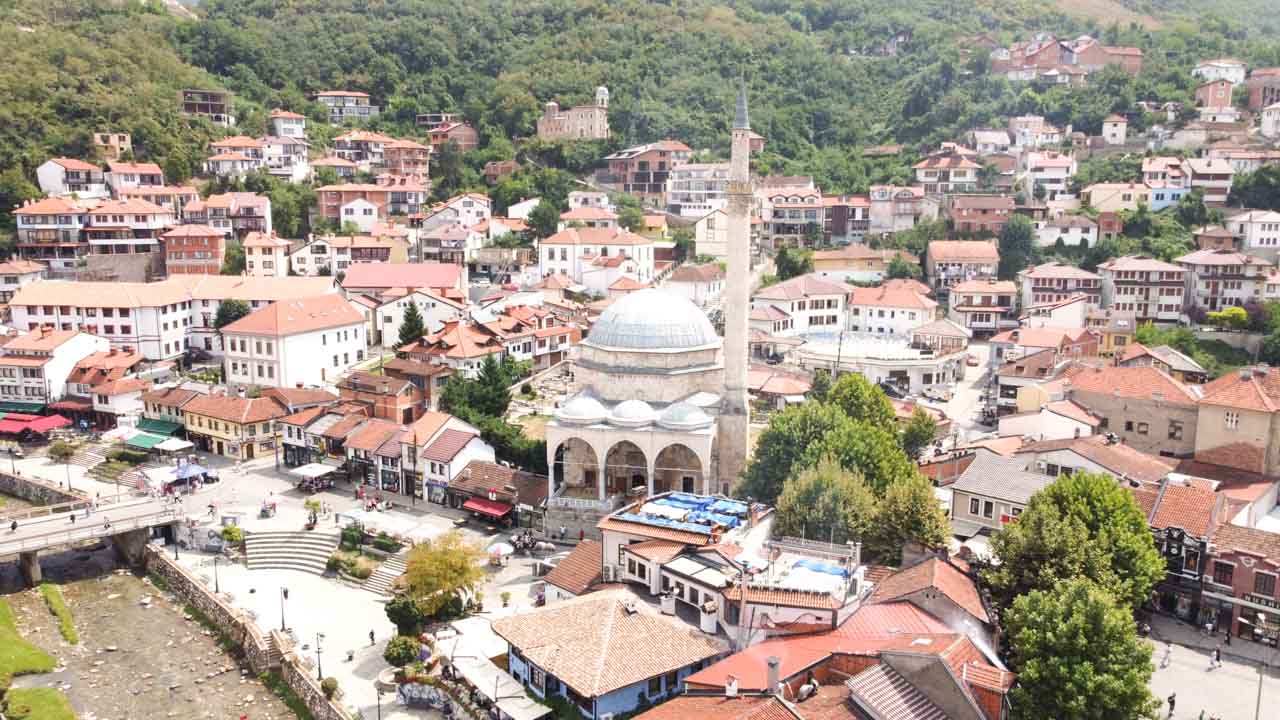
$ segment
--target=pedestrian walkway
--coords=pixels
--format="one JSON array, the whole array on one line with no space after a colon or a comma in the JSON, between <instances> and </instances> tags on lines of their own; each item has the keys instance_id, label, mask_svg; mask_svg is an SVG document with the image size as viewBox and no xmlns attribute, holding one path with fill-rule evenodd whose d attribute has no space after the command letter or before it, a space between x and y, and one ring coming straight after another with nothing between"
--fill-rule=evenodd
<instances>
[{"instance_id":1,"label":"pedestrian walkway","mask_svg":"<svg viewBox=\"0 0 1280 720\"><path fill-rule=\"evenodd\" d=\"M403 549L397 553L389 556L381 563L377 569L363 584L363 588L379 596L390 597L395 582L407 569L406 561L407 555L407 550Z\"/></svg>"},{"instance_id":2,"label":"pedestrian walkway","mask_svg":"<svg viewBox=\"0 0 1280 720\"><path fill-rule=\"evenodd\" d=\"M1161 615L1153 615L1150 621L1152 630L1151 637L1161 645L1167 642L1172 642L1176 645L1198 649L1208 654L1221 645L1223 659L1229 658L1239 662L1264 663L1273 666L1280 662L1280 653L1277 649L1252 641L1236 637L1231 638L1231 645L1227 644L1225 633L1220 632L1214 635L1205 635L1203 630L1172 617ZM1156 653L1157 662L1163 651L1159 648Z\"/></svg>"}]
</instances>

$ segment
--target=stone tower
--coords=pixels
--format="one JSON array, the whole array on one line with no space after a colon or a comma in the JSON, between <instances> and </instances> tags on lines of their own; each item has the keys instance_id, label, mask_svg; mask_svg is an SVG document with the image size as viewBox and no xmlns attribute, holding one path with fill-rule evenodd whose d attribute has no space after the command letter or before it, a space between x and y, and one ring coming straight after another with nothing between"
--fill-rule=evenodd
<instances>
[{"instance_id":1,"label":"stone tower","mask_svg":"<svg viewBox=\"0 0 1280 720\"><path fill-rule=\"evenodd\" d=\"M748 375L748 326L750 282L750 217L753 195L751 185L749 163L751 133L749 125L745 80L740 80L732 136L727 213L728 217L726 286L723 305L725 315L724 338L725 386L719 424L718 449L719 461L718 466L721 488L731 490L745 468L749 438Z\"/></svg>"},{"instance_id":2,"label":"stone tower","mask_svg":"<svg viewBox=\"0 0 1280 720\"><path fill-rule=\"evenodd\" d=\"M598 86L595 91L595 105L599 107L607 108L609 100L609 92L606 86Z\"/></svg>"}]
</instances>

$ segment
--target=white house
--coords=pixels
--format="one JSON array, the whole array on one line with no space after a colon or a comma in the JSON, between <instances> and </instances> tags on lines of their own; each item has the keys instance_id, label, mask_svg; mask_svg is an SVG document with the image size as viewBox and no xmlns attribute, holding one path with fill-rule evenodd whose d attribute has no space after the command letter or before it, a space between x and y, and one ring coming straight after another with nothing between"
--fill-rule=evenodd
<instances>
[{"instance_id":1,"label":"white house","mask_svg":"<svg viewBox=\"0 0 1280 720\"><path fill-rule=\"evenodd\" d=\"M1226 222L1227 229L1235 236L1242 239L1242 250L1262 255L1274 261L1280 252L1280 212L1270 211L1249 211L1230 216Z\"/></svg>"},{"instance_id":2,"label":"white house","mask_svg":"<svg viewBox=\"0 0 1280 720\"><path fill-rule=\"evenodd\" d=\"M752 297L752 310L770 306L790 316L792 323L790 328L777 334L785 337L815 332L839 333L845 325L847 302L854 288L844 283L825 280L814 274L806 274L762 289Z\"/></svg>"},{"instance_id":3,"label":"white house","mask_svg":"<svg viewBox=\"0 0 1280 720\"><path fill-rule=\"evenodd\" d=\"M93 410L101 415L110 415L117 419L123 416L141 416L144 410L143 394L151 389L151 383L135 377L125 377L95 386L90 389L90 396Z\"/></svg>"},{"instance_id":4,"label":"white house","mask_svg":"<svg viewBox=\"0 0 1280 720\"><path fill-rule=\"evenodd\" d=\"M1191 74L1205 82L1224 80L1235 85L1245 83L1247 71L1247 64L1238 60L1227 58L1219 58L1201 62L1192 69Z\"/></svg>"},{"instance_id":5,"label":"white house","mask_svg":"<svg viewBox=\"0 0 1280 720\"><path fill-rule=\"evenodd\" d=\"M1082 243L1090 249L1096 245L1098 238L1098 224L1086 216L1080 215L1061 215L1042 224L1037 230L1037 244L1041 247L1050 247L1055 245L1060 238L1066 248L1079 248Z\"/></svg>"},{"instance_id":6,"label":"white house","mask_svg":"<svg viewBox=\"0 0 1280 720\"><path fill-rule=\"evenodd\" d=\"M710 257L720 262L728 259L728 215L723 209L717 209L697 220L694 225L695 253L698 257Z\"/></svg>"},{"instance_id":7,"label":"white house","mask_svg":"<svg viewBox=\"0 0 1280 720\"><path fill-rule=\"evenodd\" d=\"M364 360L365 339L363 316L339 293L314 297L279 301L221 328L227 348L225 354L226 376L229 384L292 387L300 384L313 387L332 382L354 365Z\"/></svg>"},{"instance_id":8,"label":"white house","mask_svg":"<svg viewBox=\"0 0 1280 720\"><path fill-rule=\"evenodd\" d=\"M540 242L538 250L540 271L544 277L554 274L566 275L576 283L585 285L589 275L607 276L606 267L619 264L619 257L634 263L634 279L642 283L652 282L654 275L654 241L621 228L568 228ZM616 278L602 284L606 289Z\"/></svg>"},{"instance_id":9,"label":"white house","mask_svg":"<svg viewBox=\"0 0 1280 720\"><path fill-rule=\"evenodd\" d=\"M0 303L7 303L21 287L47 277L49 267L42 263L26 260L12 259L0 264Z\"/></svg>"},{"instance_id":10,"label":"white house","mask_svg":"<svg viewBox=\"0 0 1280 720\"><path fill-rule=\"evenodd\" d=\"M108 339L72 329L58 329L49 325L42 325L25 334L10 339L0 350L0 402L29 403L42 406L60 399L66 394L68 378L77 363L94 353L107 351L109 347Z\"/></svg>"},{"instance_id":11,"label":"white house","mask_svg":"<svg viewBox=\"0 0 1280 720\"><path fill-rule=\"evenodd\" d=\"M1013 282L979 279L958 283L951 288L949 313L948 318L962 327L967 328L977 334L989 334L1014 323L1012 315L1016 303L1017 287Z\"/></svg>"},{"instance_id":12,"label":"white house","mask_svg":"<svg viewBox=\"0 0 1280 720\"><path fill-rule=\"evenodd\" d=\"M1059 194L1066 194L1077 169L1075 157L1054 151L1027 153L1026 165L1032 193L1037 188L1042 188L1047 200L1055 200Z\"/></svg>"},{"instance_id":13,"label":"white house","mask_svg":"<svg viewBox=\"0 0 1280 720\"><path fill-rule=\"evenodd\" d=\"M911 331L935 320L937 303L904 282L872 288L854 287L849 297L847 315L847 329L857 332L895 335L906 337L911 335Z\"/></svg>"},{"instance_id":14,"label":"white house","mask_svg":"<svg viewBox=\"0 0 1280 720\"><path fill-rule=\"evenodd\" d=\"M299 136L284 136L274 135L261 138L263 158L269 173L273 176L289 182L301 182L310 177L311 170L308 159L309 144Z\"/></svg>"},{"instance_id":15,"label":"white house","mask_svg":"<svg viewBox=\"0 0 1280 720\"><path fill-rule=\"evenodd\" d=\"M158 187L164 185L163 171L159 166L153 163L109 162L107 171L104 176L106 181L114 196L118 197L120 191L127 188L148 187Z\"/></svg>"},{"instance_id":16,"label":"white house","mask_svg":"<svg viewBox=\"0 0 1280 720\"><path fill-rule=\"evenodd\" d=\"M1235 172L1230 162L1222 159L1206 158L1188 158L1183 161L1183 171L1187 179L1188 186L1193 189L1200 188L1204 190L1204 202L1208 204L1225 205L1232 186Z\"/></svg>"},{"instance_id":17,"label":"white house","mask_svg":"<svg viewBox=\"0 0 1280 720\"><path fill-rule=\"evenodd\" d=\"M1046 403L1039 410L1002 416L998 423L998 433L1000 437L1017 436L1036 441L1075 438L1092 435L1100 424L1100 419L1092 415L1084 408L1069 400L1059 400Z\"/></svg>"},{"instance_id":18,"label":"white house","mask_svg":"<svg viewBox=\"0 0 1280 720\"><path fill-rule=\"evenodd\" d=\"M1265 138L1274 139L1280 137L1280 103L1275 103L1263 109L1261 113L1261 133Z\"/></svg>"},{"instance_id":19,"label":"white house","mask_svg":"<svg viewBox=\"0 0 1280 720\"><path fill-rule=\"evenodd\" d=\"M259 232L250 232L243 241L242 245L245 255L245 273L252 276L279 277L287 276L289 267L288 252L291 245L289 241L271 234Z\"/></svg>"},{"instance_id":20,"label":"white house","mask_svg":"<svg viewBox=\"0 0 1280 720\"><path fill-rule=\"evenodd\" d=\"M1127 119L1122 116L1113 114L1104 119L1103 126L1103 137L1106 144L1111 145L1122 145L1126 143L1127 139L1127 129L1128 123Z\"/></svg>"},{"instance_id":21,"label":"white house","mask_svg":"<svg viewBox=\"0 0 1280 720\"><path fill-rule=\"evenodd\" d=\"M102 199L110 195L103 172L100 167L80 160L67 158L52 158L38 167L36 172L39 187L47 196L60 197L72 195L82 199Z\"/></svg>"},{"instance_id":22,"label":"white house","mask_svg":"<svg viewBox=\"0 0 1280 720\"><path fill-rule=\"evenodd\" d=\"M377 334L373 341L388 347L398 346L400 327L410 304L416 305L423 320L423 326L426 333L434 333L440 331L447 320L463 316L467 313L465 304L445 298L425 290L420 289L405 295L382 303L374 311L374 323Z\"/></svg>"},{"instance_id":23,"label":"white house","mask_svg":"<svg viewBox=\"0 0 1280 720\"><path fill-rule=\"evenodd\" d=\"M355 198L342 205L340 209L340 218L341 224L352 223L363 233L367 234L372 232L374 227L379 221L377 205L363 198Z\"/></svg>"},{"instance_id":24,"label":"white house","mask_svg":"<svg viewBox=\"0 0 1280 720\"><path fill-rule=\"evenodd\" d=\"M700 265L682 265L674 270L661 286L663 290L685 297L700 306L718 297L724 288L725 274L718 264L708 263Z\"/></svg>"},{"instance_id":25,"label":"white house","mask_svg":"<svg viewBox=\"0 0 1280 720\"><path fill-rule=\"evenodd\" d=\"M506 216L512 219L527 220L530 214L542 200L538 197L534 197L511 204L508 208Z\"/></svg>"},{"instance_id":26,"label":"white house","mask_svg":"<svg viewBox=\"0 0 1280 720\"><path fill-rule=\"evenodd\" d=\"M270 114L271 129L274 136L289 138L306 138L306 119L304 115L277 108L272 110Z\"/></svg>"}]
</instances>

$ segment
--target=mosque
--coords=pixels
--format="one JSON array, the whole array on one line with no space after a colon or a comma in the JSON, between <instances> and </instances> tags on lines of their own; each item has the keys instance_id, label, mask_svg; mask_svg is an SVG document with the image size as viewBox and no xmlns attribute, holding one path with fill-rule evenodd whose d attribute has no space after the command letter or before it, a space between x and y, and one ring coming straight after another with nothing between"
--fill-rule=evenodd
<instances>
[{"instance_id":1,"label":"mosque","mask_svg":"<svg viewBox=\"0 0 1280 720\"><path fill-rule=\"evenodd\" d=\"M751 194L749 171L750 137L745 86L740 84L733 127L728 212L729 253L725 294L725 337L718 336L704 312L688 299L653 288L627 294L609 307L592 327L574 362L575 389L546 426L550 496L599 502L636 491L651 494L673 491L728 494L745 466L748 442L747 353L749 294L749 233Z\"/></svg>"}]
</instances>

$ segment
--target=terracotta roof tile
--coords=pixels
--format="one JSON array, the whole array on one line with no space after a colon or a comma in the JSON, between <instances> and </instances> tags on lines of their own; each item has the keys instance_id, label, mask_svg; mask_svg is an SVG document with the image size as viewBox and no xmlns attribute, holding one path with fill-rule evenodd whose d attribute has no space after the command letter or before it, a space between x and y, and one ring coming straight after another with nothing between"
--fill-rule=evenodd
<instances>
[{"instance_id":1,"label":"terracotta roof tile","mask_svg":"<svg viewBox=\"0 0 1280 720\"><path fill-rule=\"evenodd\" d=\"M836 295L847 296L854 290L853 286L844 283L823 279L819 275L811 273L793 278L770 286L759 291L754 295L754 299L777 300L791 300L800 299L816 295Z\"/></svg>"},{"instance_id":2,"label":"terracotta roof tile","mask_svg":"<svg viewBox=\"0 0 1280 720\"><path fill-rule=\"evenodd\" d=\"M745 593L748 602L774 606L781 606L812 609L834 610L840 608L843 604L840 599L826 592L809 591L792 589L748 586ZM737 586L731 586L722 590L726 600L736 602L743 598L743 590Z\"/></svg>"},{"instance_id":3,"label":"terracotta roof tile","mask_svg":"<svg viewBox=\"0 0 1280 720\"><path fill-rule=\"evenodd\" d=\"M286 410L274 400L269 398L244 398L236 396L217 395L209 396L201 395L193 398L182 407L183 411L188 414L197 414L225 421L239 424L260 422L285 416Z\"/></svg>"},{"instance_id":4,"label":"terracotta roof tile","mask_svg":"<svg viewBox=\"0 0 1280 720\"><path fill-rule=\"evenodd\" d=\"M1248 528L1224 523L1214 532L1213 543L1219 553L1230 551L1243 552L1265 558L1276 564L1280 564L1280 533L1275 533L1255 528Z\"/></svg>"},{"instance_id":5,"label":"terracotta roof tile","mask_svg":"<svg viewBox=\"0 0 1280 720\"><path fill-rule=\"evenodd\" d=\"M1193 481L1187 484L1177 481L1166 479L1162 484L1152 512L1149 516L1149 522L1152 528L1157 530L1172 527L1180 528L1195 537L1207 538L1216 523L1219 505L1222 500L1210 487Z\"/></svg>"},{"instance_id":6,"label":"terracotta roof tile","mask_svg":"<svg viewBox=\"0 0 1280 720\"><path fill-rule=\"evenodd\" d=\"M513 501L532 507L539 507L547 497L548 481L547 477L492 462L480 460L473 460L448 483L452 489L468 492L474 495L486 495L492 489L499 498L507 498L507 502ZM514 487L514 499L510 489Z\"/></svg>"},{"instance_id":7,"label":"terracotta roof tile","mask_svg":"<svg viewBox=\"0 0 1280 720\"><path fill-rule=\"evenodd\" d=\"M141 398L142 402L166 407L181 408L194 398L199 397L200 393L188 389L175 387L157 389L143 394Z\"/></svg>"},{"instance_id":8,"label":"terracotta roof tile","mask_svg":"<svg viewBox=\"0 0 1280 720\"><path fill-rule=\"evenodd\" d=\"M881 582L874 590L871 598L872 602L885 602L899 599L928 588L937 589L972 616L984 623L991 622L979 595L976 584L960 571L940 559L931 558L912 567L900 571Z\"/></svg>"},{"instance_id":9,"label":"terracotta roof tile","mask_svg":"<svg viewBox=\"0 0 1280 720\"><path fill-rule=\"evenodd\" d=\"M928 243L927 255L935 262L955 262L959 261L998 262L999 258L999 253L994 243L983 241L950 241L939 240Z\"/></svg>"},{"instance_id":10,"label":"terracotta roof tile","mask_svg":"<svg viewBox=\"0 0 1280 720\"><path fill-rule=\"evenodd\" d=\"M541 241L541 245L588 245L627 246L652 245L653 241L621 228L567 228Z\"/></svg>"},{"instance_id":11,"label":"terracotta roof tile","mask_svg":"<svg viewBox=\"0 0 1280 720\"><path fill-rule=\"evenodd\" d=\"M603 546L600 542L592 540L584 540L577 545L569 555L562 560L545 576L544 580L574 595L583 595L601 581L603 560L602 558Z\"/></svg>"},{"instance_id":12,"label":"terracotta roof tile","mask_svg":"<svg viewBox=\"0 0 1280 720\"><path fill-rule=\"evenodd\" d=\"M1166 403L1181 405L1194 405L1201 400L1198 390L1176 380L1157 368L1148 366L1144 367L1116 367L1080 369L1070 376L1072 392L1095 393L1133 399L1158 399ZM1088 407L1087 399L1072 396L1073 399Z\"/></svg>"},{"instance_id":13,"label":"terracotta roof tile","mask_svg":"<svg viewBox=\"0 0 1280 720\"><path fill-rule=\"evenodd\" d=\"M625 590L609 590L563 601L530 612L492 621L493 630L535 665L558 678L581 696L592 698L724 654L728 649L727 642L701 632L678 619L663 615Z\"/></svg>"},{"instance_id":14,"label":"terracotta roof tile","mask_svg":"<svg viewBox=\"0 0 1280 720\"><path fill-rule=\"evenodd\" d=\"M423 457L428 460L439 462L451 462L463 448L475 438L480 437L475 433L452 429L446 429L424 450Z\"/></svg>"},{"instance_id":15,"label":"terracotta roof tile","mask_svg":"<svg viewBox=\"0 0 1280 720\"><path fill-rule=\"evenodd\" d=\"M937 302L913 290L906 288L894 288L885 286L867 288L863 287L854 287L848 305L855 306L863 306L913 309L931 313L937 308Z\"/></svg>"},{"instance_id":16,"label":"terracotta roof tile","mask_svg":"<svg viewBox=\"0 0 1280 720\"><path fill-rule=\"evenodd\" d=\"M614 531L662 540L669 540L699 546L709 544L710 535L705 534L630 522L617 518L605 517L597 524L597 528L603 531Z\"/></svg>"},{"instance_id":17,"label":"terracotta roof tile","mask_svg":"<svg viewBox=\"0 0 1280 720\"><path fill-rule=\"evenodd\" d=\"M333 293L314 297L275 302L223 327L222 334L245 334L275 337L286 336L364 324L364 317L341 294Z\"/></svg>"},{"instance_id":18,"label":"terracotta roof tile","mask_svg":"<svg viewBox=\"0 0 1280 720\"><path fill-rule=\"evenodd\" d=\"M635 720L795 720L799 717L792 713L783 702L775 697L759 695L728 697L721 695L681 695L659 705L637 716Z\"/></svg>"},{"instance_id":19,"label":"terracotta roof tile","mask_svg":"<svg viewBox=\"0 0 1280 720\"><path fill-rule=\"evenodd\" d=\"M1204 386L1201 402L1205 404L1232 407L1260 412L1273 413L1280 410L1280 368L1261 368L1244 368L1239 371L1228 373Z\"/></svg>"},{"instance_id":20,"label":"terracotta roof tile","mask_svg":"<svg viewBox=\"0 0 1280 720\"><path fill-rule=\"evenodd\" d=\"M1050 452L1058 450L1069 450L1101 466L1118 477L1124 477L1148 483L1158 482L1175 469L1178 463L1174 460L1144 453L1122 443L1108 444L1106 437L1101 435L1042 441L1024 445L1016 454Z\"/></svg>"},{"instance_id":21,"label":"terracotta roof tile","mask_svg":"<svg viewBox=\"0 0 1280 720\"><path fill-rule=\"evenodd\" d=\"M626 551L644 559L661 564L669 561L684 551L687 547L684 543L666 540L649 540L624 546Z\"/></svg>"}]
</instances>

